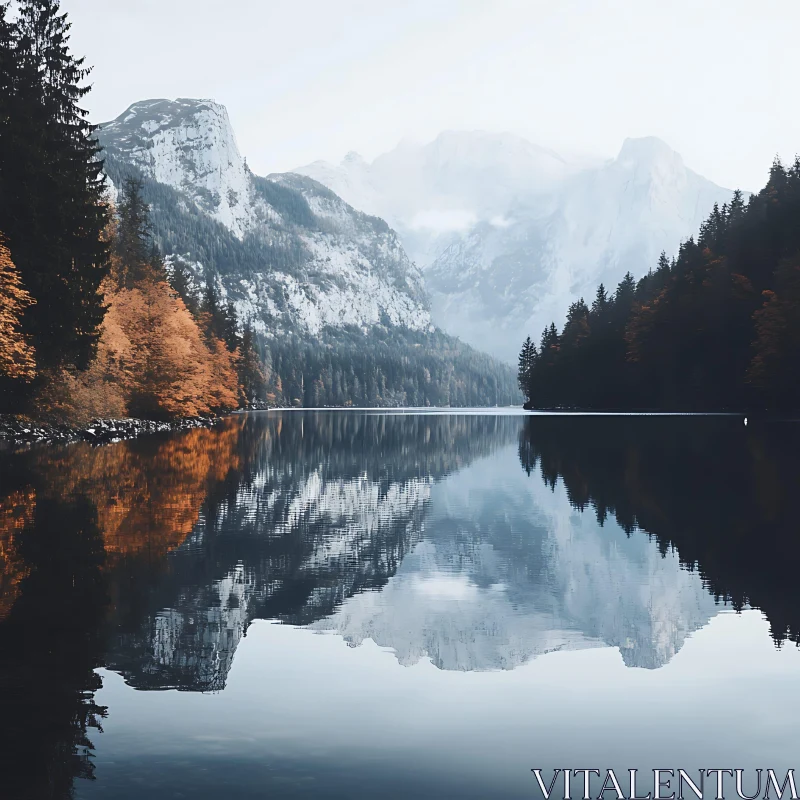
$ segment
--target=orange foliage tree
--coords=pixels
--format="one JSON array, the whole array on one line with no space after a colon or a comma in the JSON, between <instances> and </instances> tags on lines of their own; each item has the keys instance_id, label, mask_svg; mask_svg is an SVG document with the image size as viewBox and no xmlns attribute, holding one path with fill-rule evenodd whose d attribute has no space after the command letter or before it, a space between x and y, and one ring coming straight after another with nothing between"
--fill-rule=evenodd
<instances>
[{"instance_id":1,"label":"orange foliage tree","mask_svg":"<svg viewBox=\"0 0 800 800\"><path fill-rule=\"evenodd\" d=\"M109 307L104 324L98 354L116 374L126 396L128 413L137 416L161 418L198 415L231 410L238 405L238 385L235 358L217 338L206 339L183 301L166 282L153 275L142 280L132 289L109 283L106 296Z\"/></svg>"},{"instance_id":2,"label":"orange foliage tree","mask_svg":"<svg viewBox=\"0 0 800 800\"><path fill-rule=\"evenodd\" d=\"M20 321L24 310L35 302L23 286L18 272L2 234L0 232L0 375L17 380L30 381L36 376L36 365L34 349L29 339L21 330Z\"/></svg>"}]
</instances>

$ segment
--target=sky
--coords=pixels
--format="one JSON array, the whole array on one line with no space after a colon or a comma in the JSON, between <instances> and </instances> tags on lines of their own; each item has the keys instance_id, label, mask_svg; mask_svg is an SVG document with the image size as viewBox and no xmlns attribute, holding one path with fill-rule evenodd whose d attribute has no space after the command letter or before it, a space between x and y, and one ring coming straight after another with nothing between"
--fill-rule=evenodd
<instances>
[{"instance_id":1,"label":"sky","mask_svg":"<svg viewBox=\"0 0 800 800\"><path fill-rule=\"evenodd\" d=\"M337 162L350 150L370 159L394 147L403 138L429 142L442 130L510 131L566 155L615 156L626 137L657 135L679 152L690 167L727 188L760 189L775 154L790 161L800 149L800 105L796 100L800 53L795 40L800 4L792 0L390 0L61 0L73 23L71 48L93 66L93 90L84 100L95 123L113 119L138 100L160 97L211 98L227 106L242 154L257 174L285 171L321 158Z\"/></svg>"}]
</instances>

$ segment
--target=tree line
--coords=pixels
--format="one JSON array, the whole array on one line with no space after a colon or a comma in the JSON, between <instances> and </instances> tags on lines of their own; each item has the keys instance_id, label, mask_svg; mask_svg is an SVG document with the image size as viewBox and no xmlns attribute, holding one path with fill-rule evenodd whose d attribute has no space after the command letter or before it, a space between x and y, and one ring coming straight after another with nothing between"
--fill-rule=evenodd
<instances>
[{"instance_id":1,"label":"tree line","mask_svg":"<svg viewBox=\"0 0 800 800\"><path fill-rule=\"evenodd\" d=\"M267 400L278 405L314 407L332 406L379 407L417 406L457 407L511 405L520 401L513 370L440 331L423 332L378 325L366 337L360 329L330 330L323 338L313 341L290 335L266 341Z\"/></svg>"},{"instance_id":2,"label":"tree line","mask_svg":"<svg viewBox=\"0 0 800 800\"><path fill-rule=\"evenodd\" d=\"M559 330L554 323L544 330L538 343L528 337L521 348L518 365L518 382L530 408L549 408L699 410L750 409L795 410L800 407L800 372L796 368L800 354L800 159L787 169L776 157L765 188L746 199L737 189L729 203L714 208L696 236L683 243L673 259L662 253L656 266L637 281L629 272L611 293L601 283L590 306L582 298L570 305L564 327Z\"/></svg>"}]
</instances>

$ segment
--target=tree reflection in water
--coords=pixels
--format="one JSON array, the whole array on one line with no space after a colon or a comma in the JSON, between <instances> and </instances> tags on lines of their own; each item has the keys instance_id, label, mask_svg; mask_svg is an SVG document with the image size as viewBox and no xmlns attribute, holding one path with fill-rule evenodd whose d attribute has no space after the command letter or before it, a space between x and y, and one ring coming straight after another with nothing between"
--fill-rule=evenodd
<instances>
[{"instance_id":1,"label":"tree reflection in water","mask_svg":"<svg viewBox=\"0 0 800 800\"><path fill-rule=\"evenodd\" d=\"M578 509L593 508L600 522L611 516L628 532L642 531L654 538L662 552L675 547L685 568L698 571L714 596L728 600L739 610L747 604L762 610L770 622L772 636L778 645L787 639L800 643L800 589L794 569L800 554L800 523L795 502L800 493L800 424L752 419L746 427L741 417L537 415L527 418L519 439L520 462L529 475L537 472L549 486L563 480L572 505Z\"/></svg>"}]
</instances>

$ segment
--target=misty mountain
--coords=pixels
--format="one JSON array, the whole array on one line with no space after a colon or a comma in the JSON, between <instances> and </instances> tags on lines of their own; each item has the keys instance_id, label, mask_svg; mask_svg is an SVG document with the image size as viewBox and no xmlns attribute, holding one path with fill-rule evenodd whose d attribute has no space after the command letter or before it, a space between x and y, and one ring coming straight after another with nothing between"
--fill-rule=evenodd
<instances>
[{"instance_id":1,"label":"misty mountain","mask_svg":"<svg viewBox=\"0 0 800 800\"><path fill-rule=\"evenodd\" d=\"M337 166L319 162L295 170L332 188L353 206L383 216L397 230L409 254L423 270L434 323L508 361L514 360L524 336L536 337L551 320L560 323L570 302L583 295L592 296L599 281L613 288L628 270L639 276L655 265L660 252L674 253L681 241L695 234L715 202L725 203L733 194L690 170L676 152L657 138L626 139L617 157L594 165L572 164L555 153L508 134L447 132L425 146L404 143L370 163L351 153Z\"/></svg>"}]
</instances>

